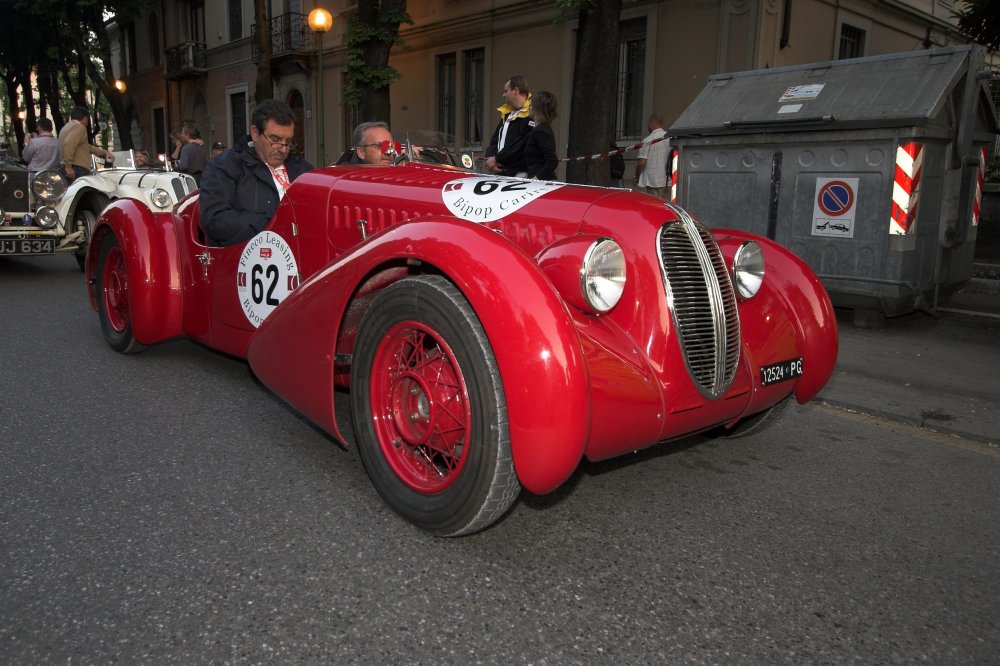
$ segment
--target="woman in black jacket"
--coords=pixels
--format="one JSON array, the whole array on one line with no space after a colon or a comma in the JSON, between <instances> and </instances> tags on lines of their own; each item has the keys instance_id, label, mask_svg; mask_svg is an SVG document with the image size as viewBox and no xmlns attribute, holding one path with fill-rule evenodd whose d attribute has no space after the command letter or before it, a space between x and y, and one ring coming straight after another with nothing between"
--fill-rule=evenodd
<instances>
[{"instance_id":1,"label":"woman in black jacket","mask_svg":"<svg viewBox=\"0 0 1000 666\"><path fill-rule=\"evenodd\" d=\"M540 180L552 180L556 178L555 170L558 165L555 137L551 124L557 115L557 99L552 93L545 91L539 91L532 99L532 112L535 124L534 128L528 138L524 151L526 165L527 177Z\"/></svg>"}]
</instances>

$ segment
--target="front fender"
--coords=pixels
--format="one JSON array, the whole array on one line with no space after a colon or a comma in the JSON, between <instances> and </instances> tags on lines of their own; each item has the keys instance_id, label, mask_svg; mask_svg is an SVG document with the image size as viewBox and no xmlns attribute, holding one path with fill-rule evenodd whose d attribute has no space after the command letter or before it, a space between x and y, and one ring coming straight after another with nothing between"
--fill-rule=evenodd
<instances>
[{"instance_id":1,"label":"front fender","mask_svg":"<svg viewBox=\"0 0 1000 666\"><path fill-rule=\"evenodd\" d=\"M533 260L499 234L479 226L450 218L425 218L396 225L373 237L302 284L266 319L251 341L247 360L261 381L314 421L344 441L337 428L332 396L334 355L348 309L365 280L386 267L419 262L445 275L461 290L474 309L490 341L503 381L514 464L521 484L532 493L548 493L567 479L582 458L590 427L590 401L587 372L580 341L564 304Z\"/></svg>"},{"instance_id":2,"label":"front fender","mask_svg":"<svg viewBox=\"0 0 1000 666\"><path fill-rule=\"evenodd\" d=\"M801 404L814 398L831 378L836 363L839 342L835 313L828 295L820 280L807 264L786 248L768 239L737 230L713 230L730 268L736 248L746 240L754 240L763 248L765 259L765 283L755 297L741 303L741 321L746 348L756 354L751 363L754 374L761 365L788 359L774 357L778 349L789 348L784 353L794 352L803 358L804 374L795 380L795 398Z\"/></svg>"},{"instance_id":3,"label":"front fender","mask_svg":"<svg viewBox=\"0 0 1000 666\"><path fill-rule=\"evenodd\" d=\"M129 283L129 309L133 334L137 341L147 345L180 336L182 332L182 297L180 263L176 225L172 213L154 213L142 203L132 199L120 199L111 203L100 215L87 251L86 271L90 304L96 311L100 280L98 269L99 253L105 237L110 233L115 236L123 251Z\"/></svg>"}]
</instances>

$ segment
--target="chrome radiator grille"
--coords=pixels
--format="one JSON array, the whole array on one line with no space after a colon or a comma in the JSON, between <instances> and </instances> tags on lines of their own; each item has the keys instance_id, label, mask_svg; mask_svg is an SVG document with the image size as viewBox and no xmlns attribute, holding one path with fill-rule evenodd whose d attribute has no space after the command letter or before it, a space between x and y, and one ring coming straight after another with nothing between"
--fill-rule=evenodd
<instances>
[{"instance_id":1,"label":"chrome radiator grille","mask_svg":"<svg viewBox=\"0 0 1000 666\"><path fill-rule=\"evenodd\" d=\"M709 398L718 398L725 392L735 375L740 355L740 327L735 292L720 250L710 232L679 207L667 204L681 219L662 226L657 238L668 303L688 370L702 394Z\"/></svg>"}]
</instances>

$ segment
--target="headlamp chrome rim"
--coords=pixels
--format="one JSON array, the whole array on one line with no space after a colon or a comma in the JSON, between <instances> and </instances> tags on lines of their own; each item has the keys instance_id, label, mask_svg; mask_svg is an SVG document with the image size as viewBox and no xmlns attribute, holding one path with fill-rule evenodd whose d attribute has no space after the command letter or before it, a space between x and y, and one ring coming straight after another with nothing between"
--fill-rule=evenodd
<instances>
[{"instance_id":1,"label":"headlamp chrome rim","mask_svg":"<svg viewBox=\"0 0 1000 666\"><path fill-rule=\"evenodd\" d=\"M31 188L34 195L46 203L52 203L57 201L64 196L68 187L68 182L65 176L57 170L49 169L37 173L32 181Z\"/></svg>"},{"instance_id":2,"label":"headlamp chrome rim","mask_svg":"<svg viewBox=\"0 0 1000 666\"><path fill-rule=\"evenodd\" d=\"M738 294L744 299L751 299L757 294L763 283L766 270L763 251L761 247L756 241L748 240L741 244L734 255L733 266L733 282Z\"/></svg>"},{"instance_id":3,"label":"headlamp chrome rim","mask_svg":"<svg viewBox=\"0 0 1000 666\"><path fill-rule=\"evenodd\" d=\"M57 210L51 206L42 206L36 210L34 221L35 225L47 230L55 229L59 222L59 215Z\"/></svg>"},{"instance_id":4,"label":"headlamp chrome rim","mask_svg":"<svg viewBox=\"0 0 1000 666\"><path fill-rule=\"evenodd\" d=\"M169 192L162 188L155 188L149 192L149 201L155 206L160 209L168 209L172 204Z\"/></svg>"},{"instance_id":5,"label":"headlamp chrome rim","mask_svg":"<svg viewBox=\"0 0 1000 666\"><path fill-rule=\"evenodd\" d=\"M626 271L624 254L620 246L613 238L601 237L592 243L585 254L581 267L581 290L585 302L598 313L608 312L616 306L622 297L626 282Z\"/></svg>"}]
</instances>

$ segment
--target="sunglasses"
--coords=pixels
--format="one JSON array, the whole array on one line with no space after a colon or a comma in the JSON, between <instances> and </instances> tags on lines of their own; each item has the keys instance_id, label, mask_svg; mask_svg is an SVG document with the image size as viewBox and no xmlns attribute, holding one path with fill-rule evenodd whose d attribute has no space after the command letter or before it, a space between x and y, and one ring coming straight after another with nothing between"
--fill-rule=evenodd
<instances>
[{"instance_id":1,"label":"sunglasses","mask_svg":"<svg viewBox=\"0 0 1000 666\"><path fill-rule=\"evenodd\" d=\"M381 153L387 155L399 155L402 151L402 144L398 141L393 141L385 140L379 143L363 144L357 146L363 148L378 147Z\"/></svg>"}]
</instances>

